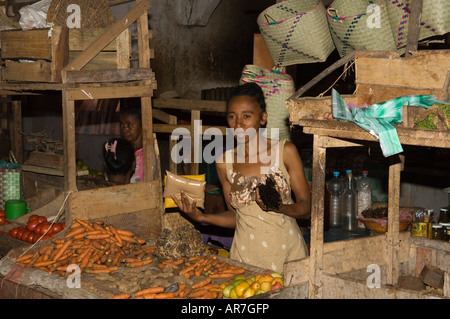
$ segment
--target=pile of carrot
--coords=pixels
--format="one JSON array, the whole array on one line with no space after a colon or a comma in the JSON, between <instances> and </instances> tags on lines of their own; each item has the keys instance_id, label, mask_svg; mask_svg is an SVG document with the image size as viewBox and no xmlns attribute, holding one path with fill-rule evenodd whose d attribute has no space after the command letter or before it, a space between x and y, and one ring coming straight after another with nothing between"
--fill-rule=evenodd
<instances>
[{"instance_id":1,"label":"pile of carrot","mask_svg":"<svg viewBox=\"0 0 450 319\"><path fill-rule=\"evenodd\" d=\"M41 269L51 273L58 273L63 276L67 275L68 266L74 264L80 267L81 272L96 274L101 273L109 273L118 269L119 265L125 265L128 267L137 267L147 265L152 263L152 257L156 246L144 246L145 240L139 238L129 231L116 228L111 225L106 225L101 221L92 222L88 220L76 219L65 236L62 239L52 238L50 243L43 246L33 253L23 255L14 261L22 267Z\"/></svg>"},{"instance_id":2,"label":"pile of carrot","mask_svg":"<svg viewBox=\"0 0 450 319\"><path fill-rule=\"evenodd\" d=\"M121 293L110 298L113 299L202 299L222 299L222 293L219 284L212 282L217 278L230 278L243 273L247 270L241 267L232 265L219 259L215 256L202 256L200 257L184 257L177 259L168 259L159 263L158 268L162 270L167 267L171 267L174 272L187 278L201 277L202 279L191 286L187 286L186 283L181 283L177 292L165 292L164 287L151 287L137 292L133 295L128 293Z\"/></svg>"},{"instance_id":3,"label":"pile of carrot","mask_svg":"<svg viewBox=\"0 0 450 319\"><path fill-rule=\"evenodd\" d=\"M180 270L178 274L183 275L187 278L190 278L195 276L198 277L202 275L207 276L213 279L216 278L230 278L236 275L243 274L246 270L243 268L238 266L234 266L224 261L219 260L216 256L204 256L200 257L192 257L187 259L184 263L186 267Z\"/></svg>"},{"instance_id":4,"label":"pile of carrot","mask_svg":"<svg viewBox=\"0 0 450 319\"><path fill-rule=\"evenodd\" d=\"M178 283L178 290L174 292L169 292L165 291L165 288L160 286L147 288L139 291L133 294L123 293L111 297L108 299L222 299L222 293L218 284L213 284L211 278L208 277L188 287L186 283Z\"/></svg>"}]
</instances>

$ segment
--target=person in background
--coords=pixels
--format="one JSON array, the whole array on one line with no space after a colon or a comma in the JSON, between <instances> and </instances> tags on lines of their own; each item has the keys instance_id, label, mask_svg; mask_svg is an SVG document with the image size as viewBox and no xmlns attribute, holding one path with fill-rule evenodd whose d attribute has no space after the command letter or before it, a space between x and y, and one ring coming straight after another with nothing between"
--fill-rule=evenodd
<instances>
[{"instance_id":1,"label":"person in background","mask_svg":"<svg viewBox=\"0 0 450 319\"><path fill-rule=\"evenodd\" d=\"M134 174L135 168L135 159L133 145L128 141L121 138L113 138L105 143L103 152L104 156L104 162L105 170L104 175L107 180L115 184L128 184L132 175Z\"/></svg>"},{"instance_id":2,"label":"person in background","mask_svg":"<svg viewBox=\"0 0 450 319\"><path fill-rule=\"evenodd\" d=\"M143 180L143 143L142 130L141 111L139 107L133 106L126 107L128 106L121 104L121 108L119 120L120 126L120 132L122 137L130 142L133 146L136 163L135 172L131 178L130 183L138 182Z\"/></svg>"},{"instance_id":3,"label":"person in background","mask_svg":"<svg viewBox=\"0 0 450 319\"><path fill-rule=\"evenodd\" d=\"M247 83L234 89L227 103L227 121L235 137L235 146L216 159L216 169L222 188L227 208L225 211L212 214L205 214L197 208L195 202L190 202L187 196L181 191L181 201L172 196L179 209L195 221L224 227L235 228L235 232L229 258L242 262L282 273L285 262L307 257L307 248L296 219L310 219L311 200L309 187L305 177L302 162L296 146L288 141L280 141L264 137L261 129L266 123L268 117L263 90L256 83ZM281 199L281 204L276 208L268 209L258 191L258 184L267 182L269 178L277 183L275 188ZM276 161L262 161L263 156L268 156ZM242 149L246 151L243 159Z\"/></svg>"}]
</instances>

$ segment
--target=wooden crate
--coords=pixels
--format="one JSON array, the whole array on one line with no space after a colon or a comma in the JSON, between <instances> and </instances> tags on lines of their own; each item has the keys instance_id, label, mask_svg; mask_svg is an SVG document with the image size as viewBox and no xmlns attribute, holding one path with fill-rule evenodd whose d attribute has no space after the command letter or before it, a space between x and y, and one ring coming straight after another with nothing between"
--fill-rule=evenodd
<instances>
[{"instance_id":1,"label":"wooden crate","mask_svg":"<svg viewBox=\"0 0 450 319\"><path fill-rule=\"evenodd\" d=\"M1 57L4 61L5 65L2 71L2 81L30 82L45 82L56 83L61 82L61 71L66 65L77 57L92 43L108 29L69 29L65 27L54 26L49 37L49 29L39 29L23 31L19 30L13 30L1 31ZM86 65L85 70L101 70L130 68L131 40L130 32L127 28L121 35Z\"/></svg>"},{"instance_id":2,"label":"wooden crate","mask_svg":"<svg viewBox=\"0 0 450 319\"><path fill-rule=\"evenodd\" d=\"M436 95L439 100L448 101L450 94L450 50L435 50L431 51L414 51L412 57L407 59L400 57L397 52L371 51L359 51L355 54L356 66L356 83L357 89L355 95L342 95L343 99L348 103L359 105L378 103L406 95ZM287 105L289 111L290 122L294 123L301 119L326 119L326 115L332 112L330 95L325 97L304 97L289 99Z\"/></svg>"}]
</instances>

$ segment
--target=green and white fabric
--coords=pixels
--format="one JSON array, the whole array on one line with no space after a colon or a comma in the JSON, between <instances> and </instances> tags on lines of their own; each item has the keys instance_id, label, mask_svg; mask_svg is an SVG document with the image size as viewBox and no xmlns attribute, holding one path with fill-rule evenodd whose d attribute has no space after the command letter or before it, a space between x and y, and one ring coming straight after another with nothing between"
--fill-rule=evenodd
<instances>
[{"instance_id":1,"label":"green and white fabric","mask_svg":"<svg viewBox=\"0 0 450 319\"><path fill-rule=\"evenodd\" d=\"M386 157L403 152L403 150L396 131L395 125L403 121L403 106L410 105L421 106L427 108L436 103L443 103L436 100L436 95L413 95L400 97L366 107L361 108L357 107L350 108L339 93L334 89L332 89L332 107L333 117L341 121L346 121L353 122L370 133L378 139L384 156Z\"/></svg>"}]
</instances>

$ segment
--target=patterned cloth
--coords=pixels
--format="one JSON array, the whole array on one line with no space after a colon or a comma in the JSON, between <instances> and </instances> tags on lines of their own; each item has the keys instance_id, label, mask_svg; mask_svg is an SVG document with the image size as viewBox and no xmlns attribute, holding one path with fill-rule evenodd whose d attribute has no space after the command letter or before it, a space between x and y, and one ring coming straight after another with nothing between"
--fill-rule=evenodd
<instances>
[{"instance_id":1,"label":"patterned cloth","mask_svg":"<svg viewBox=\"0 0 450 319\"><path fill-rule=\"evenodd\" d=\"M139 148L135 153L136 163L135 171L133 175L130 180L130 183L133 183L143 181L143 148Z\"/></svg>"},{"instance_id":2,"label":"patterned cloth","mask_svg":"<svg viewBox=\"0 0 450 319\"><path fill-rule=\"evenodd\" d=\"M265 181L269 175L247 177L233 169L233 162L228 160L233 159L233 150L229 150L226 159L227 178L231 185L230 196L230 203L237 212L235 234L230 253L231 258L238 261L279 272L283 272L284 262L303 258L307 256L307 249L300 229L297 224L296 219L282 214L269 211L263 211L255 201L255 191L258 184ZM291 197L290 178L284 165L282 156L285 141L280 141L277 148L280 155L276 157L280 161L274 164L270 171L276 182L284 205L294 203Z\"/></svg>"}]
</instances>

